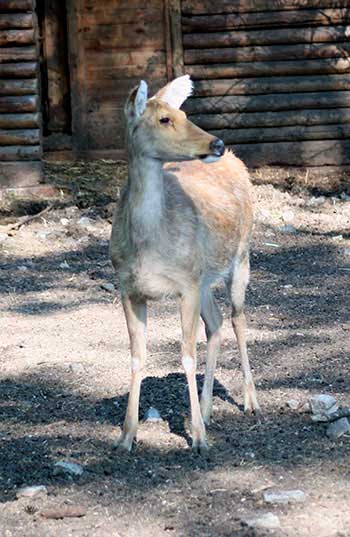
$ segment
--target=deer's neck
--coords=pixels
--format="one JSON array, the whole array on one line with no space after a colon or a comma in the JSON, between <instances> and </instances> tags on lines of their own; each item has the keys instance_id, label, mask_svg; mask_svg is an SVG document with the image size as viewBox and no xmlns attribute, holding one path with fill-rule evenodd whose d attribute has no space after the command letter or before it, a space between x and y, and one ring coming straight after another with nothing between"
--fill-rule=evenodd
<instances>
[{"instance_id":1,"label":"deer's neck","mask_svg":"<svg viewBox=\"0 0 350 537\"><path fill-rule=\"evenodd\" d=\"M131 226L141 241L148 238L155 238L161 229L164 210L164 195L163 172L163 165L161 161L154 159L137 156L129 154L128 174L129 184L129 214Z\"/></svg>"}]
</instances>

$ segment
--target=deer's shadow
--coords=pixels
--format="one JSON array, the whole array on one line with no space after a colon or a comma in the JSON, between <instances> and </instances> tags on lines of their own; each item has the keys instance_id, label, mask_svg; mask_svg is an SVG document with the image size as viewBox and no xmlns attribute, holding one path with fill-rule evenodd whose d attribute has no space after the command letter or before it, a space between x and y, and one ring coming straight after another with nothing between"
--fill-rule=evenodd
<instances>
[{"instance_id":1,"label":"deer's shadow","mask_svg":"<svg viewBox=\"0 0 350 537\"><path fill-rule=\"evenodd\" d=\"M190 405L187 382L185 375L180 373L171 373L163 377L159 377L147 376L142 382L140 399L139 414L141 423L145 418L146 414L150 407L157 409L162 419L168 423L170 432L182 437L191 445L191 439L186 429L186 421L190 414ZM125 393L119 397L108 398L103 400L103 413L105 418L122 427L126 411L129 393ZM243 411L243 407L236 402L230 395L222 384L215 379L214 381L213 394ZM199 392L201 392L204 380L204 375L199 374L197 377L197 384Z\"/></svg>"}]
</instances>

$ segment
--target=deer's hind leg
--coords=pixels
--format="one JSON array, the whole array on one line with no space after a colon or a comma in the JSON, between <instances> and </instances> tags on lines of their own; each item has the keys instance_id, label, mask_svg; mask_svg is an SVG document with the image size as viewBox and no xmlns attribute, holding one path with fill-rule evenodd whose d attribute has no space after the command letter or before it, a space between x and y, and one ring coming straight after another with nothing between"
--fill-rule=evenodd
<instances>
[{"instance_id":1,"label":"deer's hind leg","mask_svg":"<svg viewBox=\"0 0 350 537\"><path fill-rule=\"evenodd\" d=\"M201 316L204 322L207 340L207 354L205 374L200 403L202 415L205 424L209 424L212 412L212 399L213 393L214 375L216 367L217 358L220 350L221 340L220 330L222 323L222 316L218 306L215 300L211 289L209 287L202 290L201 299Z\"/></svg>"},{"instance_id":2,"label":"deer's hind leg","mask_svg":"<svg viewBox=\"0 0 350 537\"><path fill-rule=\"evenodd\" d=\"M117 445L129 451L131 450L133 441L136 436L139 418L139 402L141 385L145 363L146 355L146 333L147 311L146 302L129 297L123 297L123 306L130 340L131 362L131 383L126 414L121 437L117 442Z\"/></svg>"},{"instance_id":3,"label":"deer's hind leg","mask_svg":"<svg viewBox=\"0 0 350 537\"><path fill-rule=\"evenodd\" d=\"M244 406L244 411L248 413L260 413L260 407L257 398L256 391L248 357L246 335L246 320L244 308L246 288L249 281L249 257L247 251L236 257L233 267L232 280L228 281L229 294L231 298L232 309L231 316L232 325L237 341L242 367L244 379L243 384Z\"/></svg>"}]
</instances>

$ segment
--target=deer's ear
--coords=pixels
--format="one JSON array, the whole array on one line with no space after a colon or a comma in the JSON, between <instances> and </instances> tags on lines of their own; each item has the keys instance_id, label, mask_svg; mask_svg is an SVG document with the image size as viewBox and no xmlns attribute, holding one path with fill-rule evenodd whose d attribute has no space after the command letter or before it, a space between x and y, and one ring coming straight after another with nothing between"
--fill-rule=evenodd
<instances>
[{"instance_id":1,"label":"deer's ear","mask_svg":"<svg viewBox=\"0 0 350 537\"><path fill-rule=\"evenodd\" d=\"M125 114L127 118L133 119L137 119L142 115L146 108L148 96L148 87L146 82L142 80L139 85L134 88L129 95L124 108Z\"/></svg>"},{"instance_id":2,"label":"deer's ear","mask_svg":"<svg viewBox=\"0 0 350 537\"><path fill-rule=\"evenodd\" d=\"M191 80L189 75L185 75L175 79L162 88L157 93L153 98L158 99L166 103L173 108L179 109L185 100L192 94L193 88L193 84Z\"/></svg>"}]
</instances>

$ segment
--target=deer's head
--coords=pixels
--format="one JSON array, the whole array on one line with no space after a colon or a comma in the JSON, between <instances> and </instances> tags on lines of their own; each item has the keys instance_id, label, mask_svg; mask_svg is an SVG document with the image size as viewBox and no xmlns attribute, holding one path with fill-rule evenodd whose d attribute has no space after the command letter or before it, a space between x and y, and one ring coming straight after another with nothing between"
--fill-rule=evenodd
<instances>
[{"instance_id":1,"label":"deer's head","mask_svg":"<svg viewBox=\"0 0 350 537\"><path fill-rule=\"evenodd\" d=\"M174 80L161 89L152 98L148 99L148 88L146 82L141 81L139 85L132 90L125 105L125 113L127 124L127 137L128 149L134 153L138 152L146 157L153 158L163 161L179 161L197 159L207 162L212 162L219 159L224 153L224 143L219 139L207 133L188 120L186 114L179 109L183 103L192 93L192 82L187 74Z\"/></svg>"}]
</instances>

